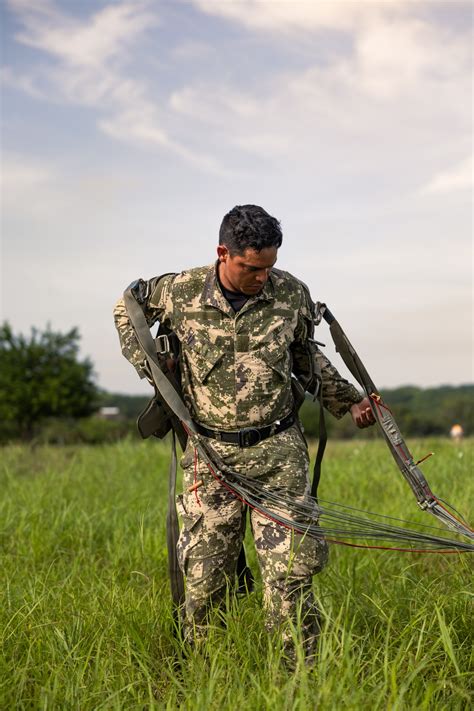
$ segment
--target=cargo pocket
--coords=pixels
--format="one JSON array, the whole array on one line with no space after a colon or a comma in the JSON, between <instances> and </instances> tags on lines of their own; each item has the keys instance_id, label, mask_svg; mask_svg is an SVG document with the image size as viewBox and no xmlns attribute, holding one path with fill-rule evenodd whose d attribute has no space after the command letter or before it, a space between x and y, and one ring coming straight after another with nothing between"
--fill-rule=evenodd
<instances>
[{"instance_id":1,"label":"cargo pocket","mask_svg":"<svg viewBox=\"0 0 474 711\"><path fill-rule=\"evenodd\" d=\"M293 573L302 578L314 575L320 572L326 567L329 557L329 547L327 542L322 535L319 539L308 534L294 534L294 547L292 561L291 561Z\"/></svg>"},{"instance_id":2,"label":"cargo pocket","mask_svg":"<svg viewBox=\"0 0 474 711\"><path fill-rule=\"evenodd\" d=\"M289 375L291 358L289 349L293 336L288 324L284 323L269 332L262 341L258 344L253 352L256 358L261 360L263 369L266 370L266 378L274 381L278 386L283 381L288 379Z\"/></svg>"},{"instance_id":3,"label":"cargo pocket","mask_svg":"<svg viewBox=\"0 0 474 711\"><path fill-rule=\"evenodd\" d=\"M313 568L314 574L321 572L326 566L328 562L329 558L329 547L327 541L323 537L315 539L315 549L314 553L315 557Z\"/></svg>"},{"instance_id":4,"label":"cargo pocket","mask_svg":"<svg viewBox=\"0 0 474 711\"><path fill-rule=\"evenodd\" d=\"M200 541L201 522L203 517L202 512L188 512L184 504L183 495L178 495L176 499L176 505L178 513L182 521L182 525L177 545L177 557L180 568L185 575L187 575L188 562L191 552Z\"/></svg>"}]
</instances>

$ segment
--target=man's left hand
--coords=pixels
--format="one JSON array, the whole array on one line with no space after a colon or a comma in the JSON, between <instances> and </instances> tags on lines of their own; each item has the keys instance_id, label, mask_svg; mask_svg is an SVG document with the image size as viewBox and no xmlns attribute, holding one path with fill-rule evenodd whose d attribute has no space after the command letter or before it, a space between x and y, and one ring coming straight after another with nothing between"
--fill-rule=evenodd
<instances>
[{"instance_id":1,"label":"man's left hand","mask_svg":"<svg viewBox=\"0 0 474 711\"><path fill-rule=\"evenodd\" d=\"M375 418L371 406L369 398L366 397L358 403L352 405L350 411L354 424L356 424L358 428L365 428L375 424Z\"/></svg>"}]
</instances>

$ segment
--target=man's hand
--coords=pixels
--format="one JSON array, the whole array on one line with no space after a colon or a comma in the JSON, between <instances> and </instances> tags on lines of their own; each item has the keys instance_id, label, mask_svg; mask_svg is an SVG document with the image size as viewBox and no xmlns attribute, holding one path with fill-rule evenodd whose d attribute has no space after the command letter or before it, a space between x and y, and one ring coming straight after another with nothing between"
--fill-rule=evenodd
<instances>
[{"instance_id":1,"label":"man's hand","mask_svg":"<svg viewBox=\"0 0 474 711\"><path fill-rule=\"evenodd\" d=\"M375 424L375 418L372 411L369 399L370 398L366 397L360 402L352 405L350 411L354 424L356 424L358 428L365 428Z\"/></svg>"}]
</instances>

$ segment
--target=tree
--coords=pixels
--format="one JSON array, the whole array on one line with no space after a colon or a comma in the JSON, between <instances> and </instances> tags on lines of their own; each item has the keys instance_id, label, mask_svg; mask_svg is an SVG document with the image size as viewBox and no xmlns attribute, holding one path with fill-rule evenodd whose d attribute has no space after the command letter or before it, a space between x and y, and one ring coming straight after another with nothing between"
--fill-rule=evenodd
<instances>
[{"instance_id":1,"label":"tree","mask_svg":"<svg viewBox=\"0 0 474 711\"><path fill-rule=\"evenodd\" d=\"M98 392L94 380L93 366L89 359L79 360L79 332L75 327L65 334L53 332L49 326L42 332L33 327L30 337L14 334L9 324L5 322L0 327L0 420L2 432L27 439L32 437L36 425L47 417L60 417L77 418L90 415L94 410Z\"/></svg>"}]
</instances>

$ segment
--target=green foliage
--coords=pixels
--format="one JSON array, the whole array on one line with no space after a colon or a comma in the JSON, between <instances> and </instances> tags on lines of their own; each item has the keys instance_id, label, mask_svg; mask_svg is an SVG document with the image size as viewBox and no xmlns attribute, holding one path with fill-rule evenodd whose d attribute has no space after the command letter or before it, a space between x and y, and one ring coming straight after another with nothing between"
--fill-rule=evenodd
<instances>
[{"instance_id":1,"label":"green foliage","mask_svg":"<svg viewBox=\"0 0 474 711\"><path fill-rule=\"evenodd\" d=\"M405 423L406 428L412 435L421 436L429 434L448 434L452 425L458 423L462 425L466 435L474 434L474 410L472 406L474 395L474 385L464 385L462 386L443 386L424 390L416 387L402 388L392 391L385 391L383 395L392 406L397 419Z\"/></svg>"},{"instance_id":2,"label":"green foliage","mask_svg":"<svg viewBox=\"0 0 474 711\"><path fill-rule=\"evenodd\" d=\"M50 418L44 422L34 439L35 444L75 445L82 444L88 444L95 445L115 442L128 437L138 439L139 435L134 420L125 419L111 420L104 419L97 416L72 420Z\"/></svg>"},{"instance_id":3,"label":"green foliage","mask_svg":"<svg viewBox=\"0 0 474 711\"><path fill-rule=\"evenodd\" d=\"M449 435L450 429L454 423L462 424L466 436L474 434L474 409L472 405L474 398L474 385L462 385L460 386L444 386L423 389L415 386L408 386L392 389L384 389L381 394L392 411L403 434L409 436ZM372 439L378 435L377 428L371 428L361 431L354 427L350 415L346 414L341 420L337 421L328 414L325 419L329 437L340 439L360 438ZM303 404L300 414L306 434L310 438L318 436L319 405L308 399Z\"/></svg>"},{"instance_id":4,"label":"green foliage","mask_svg":"<svg viewBox=\"0 0 474 711\"><path fill-rule=\"evenodd\" d=\"M32 437L36 426L47 418L52 417L78 418L87 416L94 411L97 391L93 378L93 367L89 359L79 360L79 334L76 327L65 333L53 332L49 327L43 332L33 328L29 337L14 334L8 322L0 325L0 412L1 434L4 439L8 436L20 436L26 439Z\"/></svg>"},{"instance_id":5,"label":"green foliage","mask_svg":"<svg viewBox=\"0 0 474 711\"><path fill-rule=\"evenodd\" d=\"M242 709L297 711L360 709L404 711L440 709L463 711L472 706L472 572L468 555L409 554L359 550L332 545L330 565L313 581L324 619L317 664L308 670L302 663L291 674L281 665L278 643L265 632L261 611L262 591L259 582L255 593L243 599L230 599L224 627L217 611L204 648L189 652L174 635L167 569L165 529L168 453L166 446L153 440L142 443L125 442L93 447L5 447L0 465L0 541L2 556L0 575L0 709L70 709L76 711L151 709L223 711ZM329 442L320 497L399 517L432 523L427 513L421 512L382 442ZM469 517L474 495L472 472L473 441L456 444L443 439L410 442L415 457L431 449L437 453L425 466L432 487ZM249 545L249 559L255 570L255 553Z\"/></svg>"},{"instance_id":6,"label":"green foliage","mask_svg":"<svg viewBox=\"0 0 474 711\"><path fill-rule=\"evenodd\" d=\"M144 395L128 395L116 393L110 393L105 391L101 391L99 397L99 406L118 406L120 413L124 418L135 420L141 411L143 411L154 393L152 388L150 385L150 393L148 396Z\"/></svg>"}]
</instances>

